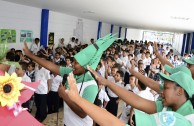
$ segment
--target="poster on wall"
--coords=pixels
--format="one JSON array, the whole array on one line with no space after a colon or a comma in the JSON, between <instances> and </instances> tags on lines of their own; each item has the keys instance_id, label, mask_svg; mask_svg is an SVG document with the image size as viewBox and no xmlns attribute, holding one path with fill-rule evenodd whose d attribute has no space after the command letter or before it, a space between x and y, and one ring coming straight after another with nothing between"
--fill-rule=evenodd
<instances>
[{"instance_id":1,"label":"poster on wall","mask_svg":"<svg viewBox=\"0 0 194 126\"><path fill-rule=\"evenodd\" d=\"M0 43L7 43L5 42L10 43L16 43L16 30L10 29L0 29Z\"/></svg>"},{"instance_id":2,"label":"poster on wall","mask_svg":"<svg viewBox=\"0 0 194 126\"><path fill-rule=\"evenodd\" d=\"M174 33L162 32L148 31L144 31L143 34L143 41L147 40L148 41L155 41L163 43L168 43L172 44L174 36Z\"/></svg>"},{"instance_id":3,"label":"poster on wall","mask_svg":"<svg viewBox=\"0 0 194 126\"><path fill-rule=\"evenodd\" d=\"M32 42L33 40L33 32L30 30L21 30L20 33L20 42L21 42L25 41L23 40L26 39L26 42Z\"/></svg>"},{"instance_id":4,"label":"poster on wall","mask_svg":"<svg viewBox=\"0 0 194 126\"><path fill-rule=\"evenodd\" d=\"M50 32L48 38L48 45L53 45L54 43L54 32Z\"/></svg>"}]
</instances>

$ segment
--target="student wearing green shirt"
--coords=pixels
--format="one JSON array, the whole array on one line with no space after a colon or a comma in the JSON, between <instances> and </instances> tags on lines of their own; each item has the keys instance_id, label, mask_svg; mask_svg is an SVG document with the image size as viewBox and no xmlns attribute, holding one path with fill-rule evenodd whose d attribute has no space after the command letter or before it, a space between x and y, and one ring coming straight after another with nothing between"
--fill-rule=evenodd
<instances>
[{"instance_id":1,"label":"student wearing green shirt","mask_svg":"<svg viewBox=\"0 0 194 126\"><path fill-rule=\"evenodd\" d=\"M76 84L76 80L74 78L72 73L70 73L67 79L69 84L70 84L70 89L66 90L66 92L70 99L76 103L79 106L96 122L101 126L130 126L126 124L125 124L117 118L105 110L100 108L99 107L92 104L86 100L80 97ZM150 115L141 112L137 110L135 110L136 118L136 126L180 126L190 126L194 125L194 115L189 116L185 117L177 113L171 111L165 112L161 112ZM93 72L95 74L96 78L98 78L97 74Z\"/></svg>"},{"instance_id":2,"label":"student wearing green shirt","mask_svg":"<svg viewBox=\"0 0 194 126\"><path fill-rule=\"evenodd\" d=\"M97 66L103 53L116 39L113 35L108 35L96 41L96 43L87 47L75 55L74 56L74 60L72 64L72 68L67 67L63 67L56 65L53 63L40 58L31 53L31 52L28 48L26 43L24 43L24 51L27 56L42 66L54 73L62 76L71 72L74 74L77 82L77 87L79 90L79 95L83 98L92 103L93 103L96 97L98 91L97 84L93 77L91 76L90 72L86 70L86 65L90 65L95 70ZM93 122L93 120L76 104L70 99L69 98L66 93L65 90L69 88L68 82L67 84L66 82L65 86L60 85L58 90L59 96L63 97L64 103L64 126L92 126Z\"/></svg>"},{"instance_id":3,"label":"student wearing green shirt","mask_svg":"<svg viewBox=\"0 0 194 126\"><path fill-rule=\"evenodd\" d=\"M192 114L194 114L193 104L194 98L193 96L194 92L194 82L191 76L181 71L175 73L168 76L162 73L159 74L161 78L164 82L164 89L162 92L162 100L156 102L147 100L140 97L131 92L129 92L125 90L114 84L114 83L107 80L98 75L95 71L90 68L88 68L94 75L97 80L100 80L101 84L102 84L108 87L116 94L128 104L137 109L145 112L149 114L152 114L157 112L166 111L173 111L178 113L184 116Z\"/></svg>"}]
</instances>

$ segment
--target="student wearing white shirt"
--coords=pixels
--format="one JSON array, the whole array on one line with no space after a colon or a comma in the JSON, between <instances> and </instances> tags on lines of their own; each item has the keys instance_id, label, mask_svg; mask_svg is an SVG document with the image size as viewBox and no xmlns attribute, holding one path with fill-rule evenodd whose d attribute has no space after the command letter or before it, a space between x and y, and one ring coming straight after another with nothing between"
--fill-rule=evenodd
<instances>
[{"instance_id":1,"label":"student wearing white shirt","mask_svg":"<svg viewBox=\"0 0 194 126\"><path fill-rule=\"evenodd\" d=\"M26 74L26 72L28 65L26 62L19 62L19 63L21 67L16 67L15 71L17 75L17 76L22 78L22 81L29 82L31 82L31 80ZM30 109L30 100L27 101L21 105L23 106L21 107L28 108L29 111Z\"/></svg>"},{"instance_id":2,"label":"student wearing white shirt","mask_svg":"<svg viewBox=\"0 0 194 126\"><path fill-rule=\"evenodd\" d=\"M47 94L49 90L51 82L50 77L50 71L49 71L41 66L39 64L39 70L38 68L37 72L35 76L35 80L38 81L40 81L40 83L38 87L35 92L35 102L37 109L35 116L36 119L41 122L47 117Z\"/></svg>"},{"instance_id":3,"label":"student wearing white shirt","mask_svg":"<svg viewBox=\"0 0 194 126\"><path fill-rule=\"evenodd\" d=\"M123 109L121 115L119 119L123 122L127 124L129 120L130 114L130 112L131 106L124 102ZM126 90L134 92L136 94L140 93L139 92L139 90L135 83L136 81L136 79L134 75L130 75L129 78L129 84L126 84L125 88Z\"/></svg>"},{"instance_id":4,"label":"student wearing white shirt","mask_svg":"<svg viewBox=\"0 0 194 126\"><path fill-rule=\"evenodd\" d=\"M48 94L48 114L54 113L58 112L59 104L59 99L58 90L59 86L62 82L62 77L58 75L54 74L50 77L52 78L51 81L51 86L50 90Z\"/></svg>"},{"instance_id":5,"label":"student wearing white shirt","mask_svg":"<svg viewBox=\"0 0 194 126\"><path fill-rule=\"evenodd\" d=\"M148 45L148 49L150 52L150 54L153 54L153 45L152 47L151 42L149 42Z\"/></svg>"},{"instance_id":6,"label":"student wearing white shirt","mask_svg":"<svg viewBox=\"0 0 194 126\"><path fill-rule=\"evenodd\" d=\"M138 85L139 93L137 95L145 99L149 100L154 101L154 97L150 91L151 90L147 89L146 85L145 85L140 81L138 81ZM134 113L134 108L132 107L130 111L130 125L134 125L134 115L133 117Z\"/></svg>"},{"instance_id":7,"label":"student wearing white shirt","mask_svg":"<svg viewBox=\"0 0 194 126\"><path fill-rule=\"evenodd\" d=\"M128 57L127 52L128 51L124 50L122 55L121 58L120 58L124 66L126 66L126 65L128 61Z\"/></svg>"},{"instance_id":8,"label":"student wearing white shirt","mask_svg":"<svg viewBox=\"0 0 194 126\"><path fill-rule=\"evenodd\" d=\"M102 89L103 87L104 86L99 84L99 88L98 99L101 100L102 106L104 108L106 108L107 105L110 100L106 92Z\"/></svg>"},{"instance_id":9,"label":"student wearing white shirt","mask_svg":"<svg viewBox=\"0 0 194 126\"><path fill-rule=\"evenodd\" d=\"M110 100L107 105L106 109L115 116L117 116L118 104L117 100L119 99L117 95L114 93L108 88L108 92ZM123 76L124 76L122 71L117 71L115 77L114 75L115 84L121 87L123 87L122 80Z\"/></svg>"},{"instance_id":10,"label":"student wearing white shirt","mask_svg":"<svg viewBox=\"0 0 194 126\"><path fill-rule=\"evenodd\" d=\"M30 49L33 54L37 54L37 53L40 49L40 47L39 42L40 42L39 38L35 38L35 42L31 45L31 49Z\"/></svg>"}]
</instances>

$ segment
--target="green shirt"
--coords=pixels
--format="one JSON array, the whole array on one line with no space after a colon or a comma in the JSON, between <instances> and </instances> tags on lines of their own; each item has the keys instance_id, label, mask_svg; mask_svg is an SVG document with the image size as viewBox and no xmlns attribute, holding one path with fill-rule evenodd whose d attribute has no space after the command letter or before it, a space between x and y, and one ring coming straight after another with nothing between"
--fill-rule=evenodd
<instances>
[{"instance_id":1,"label":"green shirt","mask_svg":"<svg viewBox=\"0 0 194 126\"><path fill-rule=\"evenodd\" d=\"M184 116L191 114L194 114L194 110L192 104L190 100L187 100L176 112ZM156 104L157 113L162 111L164 107L162 103L162 100L158 100L157 99ZM172 108L168 107L167 106L167 111L172 111Z\"/></svg>"},{"instance_id":2,"label":"green shirt","mask_svg":"<svg viewBox=\"0 0 194 126\"><path fill-rule=\"evenodd\" d=\"M94 85L91 85L85 88L83 92L82 97L83 98L87 100L92 103L94 103L94 101L98 92L98 88L96 84L92 84ZM85 76L84 78L84 74L77 76L78 75L74 75L75 78L77 83L82 83L82 81L85 82L90 81L95 79L91 76L90 72L87 72L86 71ZM73 69L69 67L60 67L60 74L63 78L64 74L70 74L68 73L72 72ZM66 81L65 86L68 90L69 88L68 81L67 83Z\"/></svg>"}]
</instances>

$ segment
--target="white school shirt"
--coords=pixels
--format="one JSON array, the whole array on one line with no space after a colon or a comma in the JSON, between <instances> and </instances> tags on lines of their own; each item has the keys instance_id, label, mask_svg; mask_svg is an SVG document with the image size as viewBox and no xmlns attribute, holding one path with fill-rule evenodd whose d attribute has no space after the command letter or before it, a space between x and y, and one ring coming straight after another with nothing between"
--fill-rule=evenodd
<instances>
[{"instance_id":1,"label":"white school shirt","mask_svg":"<svg viewBox=\"0 0 194 126\"><path fill-rule=\"evenodd\" d=\"M40 79L40 83L38 87L35 92L35 93L40 94L47 94L48 92L48 87L47 80L51 79L50 78L50 71L42 67L42 68L36 71L35 77L35 81L39 81Z\"/></svg>"},{"instance_id":2,"label":"white school shirt","mask_svg":"<svg viewBox=\"0 0 194 126\"><path fill-rule=\"evenodd\" d=\"M139 93L137 95L145 99L149 100L154 101L154 97L152 93L150 92L149 88L144 89L146 90L139 91Z\"/></svg>"},{"instance_id":3,"label":"white school shirt","mask_svg":"<svg viewBox=\"0 0 194 126\"><path fill-rule=\"evenodd\" d=\"M104 102L104 101L109 102L110 100L106 92L102 89L101 88L98 95L98 99L101 100L102 105Z\"/></svg>"},{"instance_id":4,"label":"white school shirt","mask_svg":"<svg viewBox=\"0 0 194 126\"><path fill-rule=\"evenodd\" d=\"M54 92L58 92L58 89L61 82L62 84L62 80L63 78L62 77L58 75L54 77L52 74L51 78L52 77L51 89L50 90Z\"/></svg>"},{"instance_id":5,"label":"white school shirt","mask_svg":"<svg viewBox=\"0 0 194 126\"><path fill-rule=\"evenodd\" d=\"M108 95L111 97L117 98L118 96L108 88L107 87ZM124 87L122 85L122 81L118 81L120 82L114 82L115 84L121 87ZM109 79L108 78L108 80L109 80Z\"/></svg>"},{"instance_id":6,"label":"white school shirt","mask_svg":"<svg viewBox=\"0 0 194 126\"><path fill-rule=\"evenodd\" d=\"M29 50L31 50L33 54L37 54L37 53L40 49L40 45L38 44L37 46L36 43L34 43L31 45L31 49Z\"/></svg>"},{"instance_id":7,"label":"white school shirt","mask_svg":"<svg viewBox=\"0 0 194 126\"><path fill-rule=\"evenodd\" d=\"M132 89L130 84L126 84L125 89L129 91L130 90L134 92L136 94L140 93L139 92L139 90L137 86L136 86Z\"/></svg>"},{"instance_id":8,"label":"white school shirt","mask_svg":"<svg viewBox=\"0 0 194 126\"><path fill-rule=\"evenodd\" d=\"M27 82L31 82L30 76L29 78L26 74L26 72L22 78L22 81Z\"/></svg>"},{"instance_id":9,"label":"white school shirt","mask_svg":"<svg viewBox=\"0 0 194 126\"><path fill-rule=\"evenodd\" d=\"M131 106L126 104L125 102L123 105L122 113L119 119L124 123L127 124L129 120L130 114L130 112Z\"/></svg>"},{"instance_id":10,"label":"white school shirt","mask_svg":"<svg viewBox=\"0 0 194 126\"><path fill-rule=\"evenodd\" d=\"M99 71L101 74L101 76L105 78L105 66L102 66L99 70Z\"/></svg>"},{"instance_id":11,"label":"white school shirt","mask_svg":"<svg viewBox=\"0 0 194 126\"><path fill-rule=\"evenodd\" d=\"M117 58L116 61L116 63L120 64L121 66L123 62L122 61L120 58Z\"/></svg>"},{"instance_id":12,"label":"white school shirt","mask_svg":"<svg viewBox=\"0 0 194 126\"><path fill-rule=\"evenodd\" d=\"M128 56L123 57L122 55L121 58L120 58L124 65L125 67L128 61Z\"/></svg>"}]
</instances>

